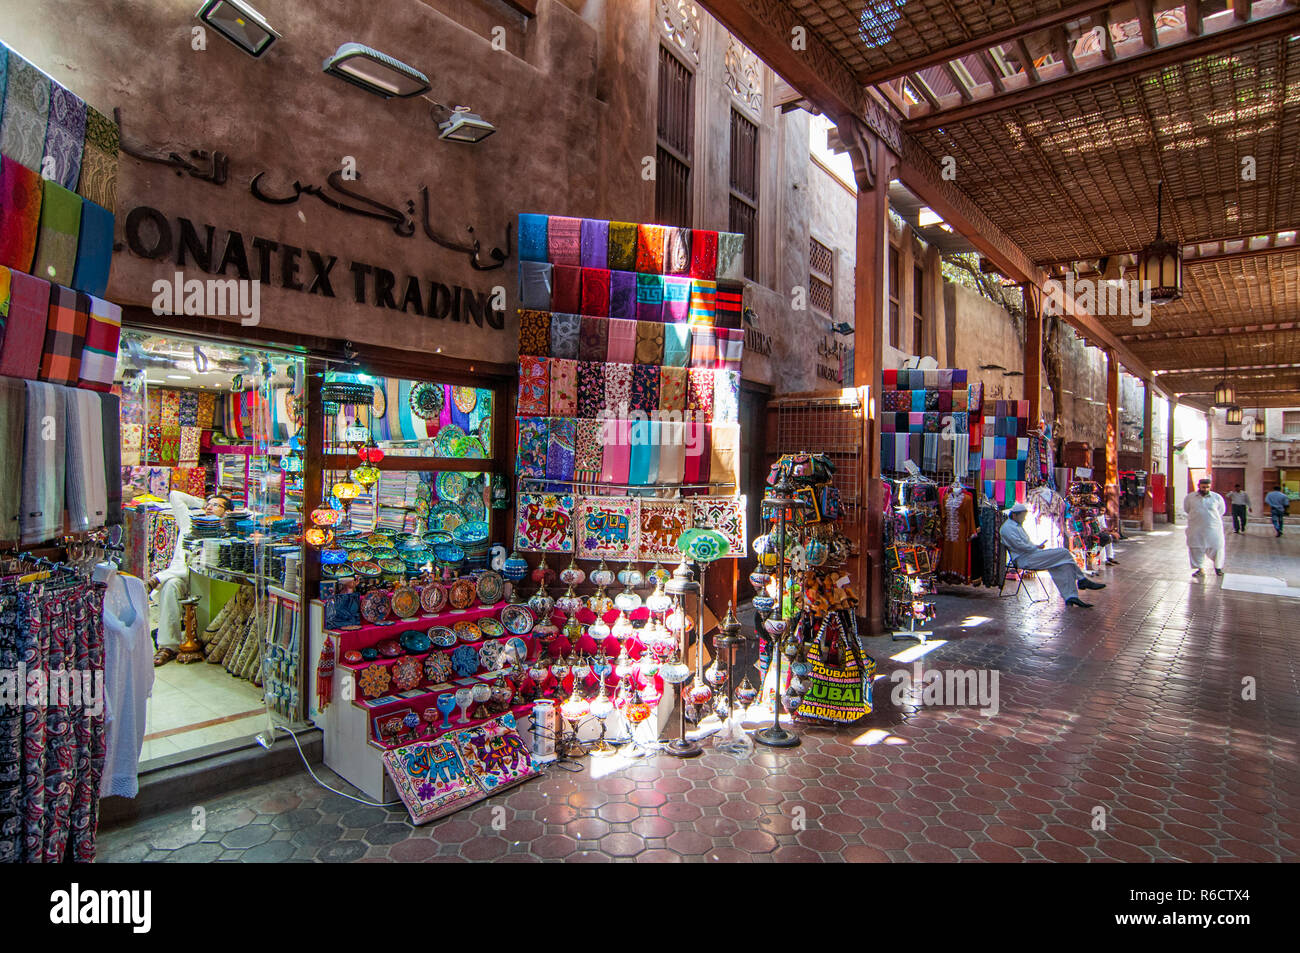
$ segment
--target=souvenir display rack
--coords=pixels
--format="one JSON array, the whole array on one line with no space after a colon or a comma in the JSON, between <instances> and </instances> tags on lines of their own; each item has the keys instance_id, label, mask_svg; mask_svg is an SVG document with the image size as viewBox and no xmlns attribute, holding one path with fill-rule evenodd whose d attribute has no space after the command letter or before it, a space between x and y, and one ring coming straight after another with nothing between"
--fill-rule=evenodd
<instances>
[{"instance_id":1,"label":"souvenir display rack","mask_svg":"<svg viewBox=\"0 0 1300 953\"><path fill-rule=\"evenodd\" d=\"M929 633L917 627L935 618L935 574L942 545L937 483L916 474L903 480L887 480L889 505L884 516L886 573L885 621L895 639L916 639L925 643Z\"/></svg>"},{"instance_id":2,"label":"souvenir display rack","mask_svg":"<svg viewBox=\"0 0 1300 953\"><path fill-rule=\"evenodd\" d=\"M1025 502L1030 473L1029 460L1030 456L1029 401L998 400L994 404L994 412L985 422L981 470L981 480L985 497L995 502L1004 509L1017 502Z\"/></svg>"},{"instance_id":3,"label":"souvenir display rack","mask_svg":"<svg viewBox=\"0 0 1300 953\"><path fill-rule=\"evenodd\" d=\"M1065 531L1068 547L1082 570L1092 571L1098 568L1100 545L1099 535L1105 531L1106 510L1104 503L1105 497L1103 489L1097 481L1077 479L1070 482L1066 495Z\"/></svg>"},{"instance_id":4,"label":"souvenir display rack","mask_svg":"<svg viewBox=\"0 0 1300 953\"><path fill-rule=\"evenodd\" d=\"M972 422L978 422L981 411L978 402L983 390L968 387L966 369L903 369L884 370L880 414L881 427L882 475L895 476L907 473L909 460L921 473L949 482L954 476L967 477L969 470Z\"/></svg>"}]
</instances>

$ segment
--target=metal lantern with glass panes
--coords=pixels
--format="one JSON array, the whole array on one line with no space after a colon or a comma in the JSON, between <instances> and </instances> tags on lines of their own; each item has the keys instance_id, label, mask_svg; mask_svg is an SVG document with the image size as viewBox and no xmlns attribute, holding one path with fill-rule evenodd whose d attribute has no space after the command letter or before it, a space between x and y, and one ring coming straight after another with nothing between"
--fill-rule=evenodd
<instances>
[{"instance_id":1,"label":"metal lantern with glass panes","mask_svg":"<svg viewBox=\"0 0 1300 953\"><path fill-rule=\"evenodd\" d=\"M690 668L682 660L687 653L689 627L688 623L687 596L694 596L698 602L701 588L683 559L664 588L664 592L673 602L672 617L677 620L678 645L669 661L660 667L659 674L664 680L678 689L678 736L663 747L666 752L677 757L693 757L702 754L702 748L687 738L686 707L689 702L683 689L691 674Z\"/></svg>"},{"instance_id":2,"label":"metal lantern with glass panes","mask_svg":"<svg viewBox=\"0 0 1300 953\"><path fill-rule=\"evenodd\" d=\"M776 484L767 490L760 505L764 523L770 524L777 537L775 567L777 571L777 592L773 608L780 632L786 632L789 622L785 610L786 542L789 538L788 530L794 510L804 508L805 504L794 496L794 487L784 475ZM772 726L756 731L753 735L753 740L770 747L794 747L802 742L798 735L782 727L780 721L781 695L781 660L784 654L779 635L775 636L770 665L775 665L775 696L772 701L773 721Z\"/></svg>"},{"instance_id":3,"label":"metal lantern with glass panes","mask_svg":"<svg viewBox=\"0 0 1300 953\"><path fill-rule=\"evenodd\" d=\"M1165 239L1162 230L1162 215L1163 181L1158 185L1157 208L1157 226L1155 238L1140 253L1138 259L1138 279L1146 300L1156 304L1163 304L1180 298L1182 294L1181 279L1182 257L1181 247L1177 242Z\"/></svg>"}]
</instances>

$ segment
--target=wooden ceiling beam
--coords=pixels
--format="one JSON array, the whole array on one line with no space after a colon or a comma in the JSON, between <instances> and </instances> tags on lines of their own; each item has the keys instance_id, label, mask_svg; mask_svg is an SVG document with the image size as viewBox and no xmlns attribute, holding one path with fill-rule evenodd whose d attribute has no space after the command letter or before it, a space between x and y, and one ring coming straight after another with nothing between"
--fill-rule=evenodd
<instances>
[{"instance_id":1,"label":"wooden ceiling beam","mask_svg":"<svg viewBox=\"0 0 1300 953\"><path fill-rule=\"evenodd\" d=\"M1109 10L1104 10L1100 15L1100 26L1103 32L1103 56L1108 61L1114 61L1116 57L1115 49L1111 29L1111 18Z\"/></svg>"},{"instance_id":2,"label":"wooden ceiling beam","mask_svg":"<svg viewBox=\"0 0 1300 953\"><path fill-rule=\"evenodd\" d=\"M1136 0L1135 5L1136 13L1144 44L1148 50L1156 50L1159 45L1155 20L1153 0Z\"/></svg>"},{"instance_id":3,"label":"wooden ceiling beam","mask_svg":"<svg viewBox=\"0 0 1300 953\"><path fill-rule=\"evenodd\" d=\"M1191 35L1200 36L1203 31L1203 17L1200 6L1200 0L1185 0L1184 5L1186 28Z\"/></svg>"},{"instance_id":4,"label":"wooden ceiling beam","mask_svg":"<svg viewBox=\"0 0 1300 953\"><path fill-rule=\"evenodd\" d=\"M1130 343L1139 343L1172 340L1191 341L1233 335L1247 335L1280 333L1300 331L1300 321L1289 321L1212 327L1197 331L1181 331L1173 330L1132 333L1119 335L1121 340Z\"/></svg>"},{"instance_id":5,"label":"wooden ceiling beam","mask_svg":"<svg viewBox=\"0 0 1300 953\"><path fill-rule=\"evenodd\" d=\"M956 124L986 115L1022 106L1048 98L1099 85L1111 84L1119 80L1238 47L1259 43L1300 30L1300 12L1292 11L1222 29L1209 35L1187 40L1114 61L1105 65L1042 81L1027 88L985 98L905 122L904 129L913 133Z\"/></svg>"},{"instance_id":6,"label":"wooden ceiling beam","mask_svg":"<svg viewBox=\"0 0 1300 953\"><path fill-rule=\"evenodd\" d=\"M1078 67L1071 48L1072 44L1063 25L1053 28L1052 34L1053 46L1057 56L1063 63L1068 74L1078 73Z\"/></svg>"},{"instance_id":7,"label":"wooden ceiling beam","mask_svg":"<svg viewBox=\"0 0 1300 953\"><path fill-rule=\"evenodd\" d=\"M908 79L909 84L925 99L932 109L937 109L941 108L940 102L934 92L924 78L918 74L909 74Z\"/></svg>"},{"instance_id":8,"label":"wooden ceiling beam","mask_svg":"<svg viewBox=\"0 0 1300 953\"><path fill-rule=\"evenodd\" d=\"M973 94L970 88L951 62L947 62L943 64L943 69L953 83L964 102L969 102L973 101Z\"/></svg>"},{"instance_id":9,"label":"wooden ceiling beam","mask_svg":"<svg viewBox=\"0 0 1300 953\"><path fill-rule=\"evenodd\" d=\"M1006 87L1004 75L988 50L977 52L976 57L989 75L994 87L997 92L1001 93L1006 91Z\"/></svg>"},{"instance_id":10,"label":"wooden ceiling beam","mask_svg":"<svg viewBox=\"0 0 1300 953\"><path fill-rule=\"evenodd\" d=\"M1032 86L1040 83L1040 76L1035 65L1024 38L1017 38L1015 43L1018 54L1024 69L1030 80Z\"/></svg>"}]
</instances>

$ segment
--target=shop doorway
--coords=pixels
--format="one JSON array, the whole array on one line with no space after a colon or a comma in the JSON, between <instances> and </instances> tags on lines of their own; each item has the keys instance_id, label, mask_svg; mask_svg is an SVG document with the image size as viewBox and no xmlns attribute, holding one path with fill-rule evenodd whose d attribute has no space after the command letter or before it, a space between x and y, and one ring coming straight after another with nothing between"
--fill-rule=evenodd
<instances>
[{"instance_id":1,"label":"shop doorway","mask_svg":"<svg viewBox=\"0 0 1300 953\"><path fill-rule=\"evenodd\" d=\"M156 766L241 743L268 726L268 709L284 721L300 720L301 653L299 624L302 487L303 359L273 350L125 328L115 384L121 399L122 473L126 547L121 571L139 576L150 590L150 626L157 650L154 687L148 703L141 767Z\"/></svg>"},{"instance_id":2,"label":"shop doorway","mask_svg":"<svg viewBox=\"0 0 1300 953\"><path fill-rule=\"evenodd\" d=\"M1212 489L1226 500L1229 493L1239 486L1245 488L1245 468L1239 467L1215 467L1212 472Z\"/></svg>"}]
</instances>

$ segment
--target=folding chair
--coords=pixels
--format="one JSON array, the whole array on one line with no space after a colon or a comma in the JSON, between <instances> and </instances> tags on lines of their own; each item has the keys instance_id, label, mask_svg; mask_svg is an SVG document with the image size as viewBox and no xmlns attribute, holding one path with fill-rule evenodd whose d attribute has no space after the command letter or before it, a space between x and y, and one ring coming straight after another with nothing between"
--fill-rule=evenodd
<instances>
[{"instance_id":1,"label":"folding chair","mask_svg":"<svg viewBox=\"0 0 1300 953\"><path fill-rule=\"evenodd\" d=\"M1013 596L1019 596L1024 589L1032 605L1050 600L1050 595L1037 570L1028 570L1019 568L1010 553L1007 553L1007 567L999 591L999 597L1003 596L1007 579L1013 572L1019 582ZM1026 589L1026 580L1036 581L1043 594L1043 598L1033 598L1032 588Z\"/></svg>"}]
</instances>

